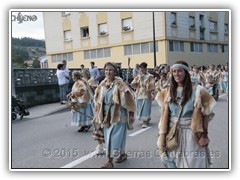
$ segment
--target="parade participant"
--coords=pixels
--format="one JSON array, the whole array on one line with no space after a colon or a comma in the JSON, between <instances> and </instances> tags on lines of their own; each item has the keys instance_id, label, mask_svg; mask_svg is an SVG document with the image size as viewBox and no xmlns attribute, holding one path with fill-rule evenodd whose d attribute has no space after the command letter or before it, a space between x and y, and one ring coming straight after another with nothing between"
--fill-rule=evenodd
<instances>
[{"instance_id":1,"label":"parade participant","mask_svg":"<svg viewBox=\"0 0 240 180\"><path fill-rule=\"evenodd\" d=\"M160 91L162 91L160 90L165 88L165 86L164 86L167 80L166 79L166 73L162 73L160 74L160 78L155 84L155 88L156 86L155 90Z\"/></svg>"},{"instance_id":2,"label":"parade participant","mask_svg":"<svg viewBox=\"0 0 240 180\"><path fill-rule=\"evenodd\" d=\"M104 154L104 142L105 144L104 137L103 128L98 123L93 121L94 128L92 136L94 140L96 140L98 144L96 148L97 154L98 155ZM89 70L85 69L84 69L82 73L83 77L84 78L82 78L88 88L90 92L91 98L91 103L93 107L94 105L93 101L94 93L94 92L97 87L93 78L90 77L90 75Z\"/></svg>"},{"instance_id":3,"label":"parade participant","mask_svg":"<svg viewBox=\"0 0 240 180\"><path fill-rule=\"evenodd\" d=\"M83 76L82 80L87 83L88 86L90 87L91 91L90 91L92 96L94 96L94 92L97 86L95 83L94 79L92 77L91 79L90 73L88 69L84 69L82 72L82 76Z\"/></svg>"},{"instance_id":4,"label":"parade participant","mask_svg":"<svg viewBox=\"0 0 240 180\"><path fill-rule=\"evenodd\" d=\"M146 128L148 125L151 119L151 110L152 100L154 100L155 82L154 76L147 72L147 63L144 62L140 64L140 74L134 78L134 79L131 84L130 84L132 88L136 89L135 93L137 108L137 120L142 121L143 121L142 126L142 128Z\"/></svg>"},{"instance_id":5,"label":"parade participant","mask_svg":"<svg viewBox=\"0 0 240 180\"><path fill-rule=\"evenodd\" d=\"M170 83L171 76L170 67L170 66L166 66L163 70L163 71L166 75L166 80L165 84L162 85L163 88L169 87Z\"/></svg>"},{"instance_id":6,"label":"parade participant","mask_svg":"<svg viewBox=\"0 0 240 180\"><path fill-rule=\"evenodd\" d=\"M214 117L213 108L216 102L213 98L203 87L199 85L195 87L192 85L190 77L188 64L184 61L177 61L172 67L172 75L170 87L162 90L157 94L156 99L161 109L161 118L159 124L159 136L157 144L159 148L162 162L167 166L167 159L171 158L177 168L208 168L210 164L210 159L208 146L209 142L208 133L208 123ZM177 139L177 147L170 150L168 138L169 128L175 127L173 125L177 125L178 138Z\"/></svg>"},{"instance_id":7,"label":"parade participant","mask_svg":"<svg viewBox=\"0 0 240 180\"><path fill-rule=\"evenodd\" d=\"M134 100L134 96L128 85L119 77L116 65L113 63L109 62L104 65L105 78L99 85L95 91L94 104L96 115L94 118L94 123L96 122L101 125L104 129L104 135L106 150L106 155L108 159L106 163L101 166L101 168L113 168L113 158L118 157L116 160L116 163L120 163L126 160L127 156L125 152L126 141L128 124L132 124L134 121L134 114L136 107Z\"/></svg>"},{"instance_id":8,"label":"parade participant","mask_svg":"<svg viewBox=\"0 0 240 180\"><path fill-rule=\"evenodd\" d=\"M225 65L224 67L224 71L222 72L223 84L223 91L226 93L228 93L228 85L229 87L228 80L228 65Z\"/></svg>"},{"instance_id":9,"label":"parade participant","mask_svg":"<svg viewBox=\"0 0 240 180\"><path fill-rule=\"evenodd\" d=\"M193 70L191 74L191 80L193 84L193 85L198 86L196 85L200 85L204 86L205 80L204 76L200 71L199 73L199 68L196 64L194 67L193 65Z\"/></svg>"},{"instance_id":10,"label":"parade participant","mask_svg":"<svg viewBox=\"0 0 240 180\"><path fill-rule=\"evenodd\" d=\"M75 83L73 84L72 91L67 95L68 99L71 99L71 101L80 103L81 105L76 109L72 109L72 120L71 125L74 126L80 127L81 128L77 131L80 132L86 132L90 129L92 122L92 120L86 116L94 117L94 112L93 107L91 103L91 94L90 90L84 82L84 81L80 79L81 74L80 73L80 72L76 70L72 72L72 78Z\"/></svg>"}]
</instances>

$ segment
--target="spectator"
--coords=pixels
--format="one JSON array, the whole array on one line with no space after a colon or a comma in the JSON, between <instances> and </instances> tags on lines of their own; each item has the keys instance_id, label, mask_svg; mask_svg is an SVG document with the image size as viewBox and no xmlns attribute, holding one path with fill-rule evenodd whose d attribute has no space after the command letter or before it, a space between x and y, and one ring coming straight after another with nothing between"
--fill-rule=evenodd
<instances>
[{"instance_id":1,"label":"spectator","mask_svg":"<svg viewBox=\"0 0 240 180\"><path fill-rule=\"evenodd\" d=\"M66 96L68 92L69 75L64 69L65 65L61 63L57 65L57 71L56 73L58 80L59 89L60 93L60 103L63 104L64 104L64 101L67 101L67 97Z\"/></svg>"},{"instance_id":2,"label":"spectator","mask_svg":"<svg viewBox=\"0 0 240 180\"><path fill-rule=\"evenodd\" d=\"M100 80L101 80L101 76L98 69L95 65L95 62L90 62L90 66L89 70L91 78L93 78L95 82L96 85L98 85Z\"/></svg>"}]
</instances>

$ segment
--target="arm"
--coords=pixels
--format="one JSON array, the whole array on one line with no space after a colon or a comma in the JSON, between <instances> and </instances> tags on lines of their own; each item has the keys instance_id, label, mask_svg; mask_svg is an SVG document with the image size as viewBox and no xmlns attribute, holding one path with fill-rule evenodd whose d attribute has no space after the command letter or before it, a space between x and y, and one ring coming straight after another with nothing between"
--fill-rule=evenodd
<instances>
[{"instance_id":1,"label":"arm","mask_svg":"<svg viewBox=\"0 0 240 180\"><path fill-rule=\"evenodd\" d=\"M208 131L208 124L209 118L206 114L203 118L203 131L198 142L198 144L202 147L204 147L208 145L209 144Z\"/></svg>"}]
</instances>

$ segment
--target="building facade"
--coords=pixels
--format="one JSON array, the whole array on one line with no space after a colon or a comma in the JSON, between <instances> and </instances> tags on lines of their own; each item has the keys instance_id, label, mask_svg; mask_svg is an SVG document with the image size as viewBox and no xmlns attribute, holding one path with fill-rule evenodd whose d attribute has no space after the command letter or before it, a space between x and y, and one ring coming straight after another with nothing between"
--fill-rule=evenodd
<instances>
[{"instance_id":1,"label":"building facade","mask_svg":"<svg viewBox=\"0 0 240 180\"><path fill-rule=\"evenodd\" d=\"M100 68L108 61L120 63L123 68L128 68L128 58L131 57L130 66L134 67L136 63L147 62L149 68L153 68L155 65L166 64L172 65L177 60L185 60L191 65L208 65L212 63L216 65L228 63L229 57L229 11L179 11L151 12L147 11L139 12L114 11L108 12L100 11L102 12L43 12L44 18L45 37L49 68L54 68L64 59L68 61L68 68L78 68L83 63L86 68L90 67L90 62L94 61L96 66Z\"/></svg>"}]
</instances>

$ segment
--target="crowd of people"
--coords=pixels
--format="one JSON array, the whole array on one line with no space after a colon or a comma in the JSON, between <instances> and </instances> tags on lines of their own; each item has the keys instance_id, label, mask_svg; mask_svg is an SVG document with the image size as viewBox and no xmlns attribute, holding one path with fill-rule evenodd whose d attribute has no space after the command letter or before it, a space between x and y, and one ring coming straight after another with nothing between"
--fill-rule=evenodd
<instances>
[{"instance_id":1,"label":"crowd of people","mask_svg":"<svg viewBox=\"0 0 240 180\"><path fill-rule=\"evenodd\" d=\"M127 130L132 129L135 119L142 122L142 128L147 128L151 120L151 109L153 99L158 102L161 112L161 117L159 123L159 136L157 142L160 152L162 162L166 167L183 168L208 168L210 164L209 152L208 123L214 116L213 109L215 102L213 97L215 84L219 84L220 90L226 93L228 92L228 64L219 66L215 69L214 65L210 64L208 69L203 66L200 67L196 65L191 67L184 61L178 61L171 66L165 65L159 67L155 67L152 72L148 72L147 63L136 64L133 70L133 79L131 83L123 81L119 74L120 69L114 62L107 62L104 66L104 78L100 75L99 71L94 62L90 62L90 68L86 69L83 64L80 71L74 70L71 75L74 83L70 92L68 91L69 75L69 71L66 66L66 60L57 65L57 74L60 92L60 100L63 105L65 101L69 101L73 103L71 125L79 127L78 132L87 132L93 126L92 138L97 142L96 150L98 155L102 154L106 154L107 160L100 168L114 168L114 162L120 163L126 160L127 156L125 151L127 135ZM173 125L177 125L177 146L174 150L170 150L167 145L169 131ZM196 157L192 157L178 156L186 152L193 152L206 154L206 156Z\"/></svg>"}]
</instances>

